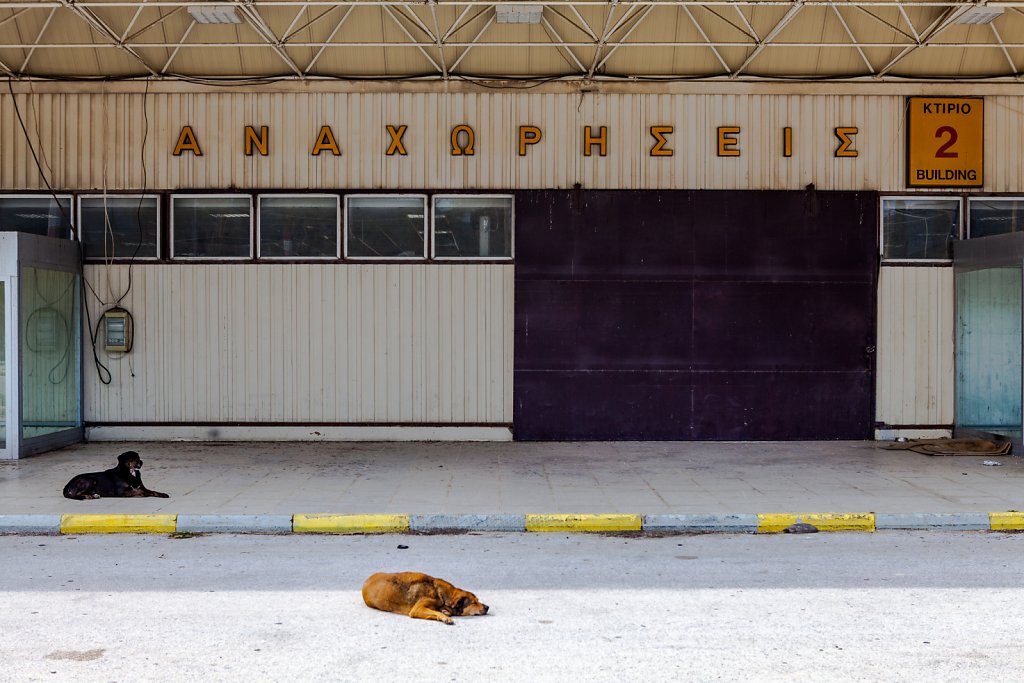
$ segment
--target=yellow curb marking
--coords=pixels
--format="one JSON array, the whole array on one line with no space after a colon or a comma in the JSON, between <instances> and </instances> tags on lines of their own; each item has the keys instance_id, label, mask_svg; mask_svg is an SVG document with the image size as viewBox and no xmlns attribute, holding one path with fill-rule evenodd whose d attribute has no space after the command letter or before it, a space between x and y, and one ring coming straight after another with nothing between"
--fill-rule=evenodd
<instances>
[{"instance_id":1,"label":"yellow curb marking","mask_svg":"<svg viewBox=\"0 0 1024 683\"><path fill-rule=\"evenodd\" d=\"M991 530L1024 530L1024 512L1013 511L1007 512L990 512L989 517Z\"/></svg>"},{"instance_id":2,"label":"yellow curb marking","mask_svg":"<svg viewBox=\"0 0 1024 683\"><path fill-rule=\"evenodd\" d=\"M875 513L758 513L758 533L776 533L797 522L798 517L801 522L814 525L821 531L875 531Z\"/></svg>"},{"instance_id":3,"label":"yellow curb marking","mask_svg":"<svg viewBox=\"0 0 1024 683\"><path fill-rule=\"evenodd\" d=\"M348 515L330 514L294 514L293 519L293 532L300 533L369 533L408 532L410 528L409 514L352 514Z\"/></svg>"},{"instance_id":4,"label":"yellow curb marking","mask_svg":"<svg viewBox=\"0 0 1024 683\"><path fill-rule=\"evenodd\" d=\"M61 526L60 530L62 534L95 533L172 533L176 531L176 514L66 514L61 516Z\"/></svg>"},{"instance_id":5,"label":"yellow curb marking","mask_svg":"<svg viewBox=\"0 0 1024 683\"><path fill-rule=\"evenodd\" d=\"M525 529L530 532L590 532L613 531L640 531L642 527L642 516L634 514L526 514L525 519Z\"/></svg>"}]
</instances>

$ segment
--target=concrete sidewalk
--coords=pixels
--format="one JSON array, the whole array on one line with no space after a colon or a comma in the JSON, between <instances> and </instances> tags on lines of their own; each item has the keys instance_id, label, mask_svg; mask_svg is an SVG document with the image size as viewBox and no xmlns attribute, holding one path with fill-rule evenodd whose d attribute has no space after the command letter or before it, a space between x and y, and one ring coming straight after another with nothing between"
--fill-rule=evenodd
<instances>
[{"instance_id":1,"label":"concrete sidewalk","mask_svg":"<svg viewBox=\"0 0 1024 683\"><path fill-rule=\"evenodd\" d=\"M680 520L695 521L694 530L762 531L773 514L776 526L793 516L814 516L871 513L870 528L992 528L990 514L1024 510L1024 457L994 457L1002 466L984 466L991 457L930 457L911 452L884 450L880 442L768 442L400 443L177 443L90 443L0 465L0 513L10 530L19 528L13 519L28 515L45 526L66 515L163 515L163 526L183 530L182 519L204 530L291 531L297 515L311 515L314 525L326 515L383 515L405 529L522 527L525 514L637 516L645 530L686 530ZM66 500L60 490L74 474L111 468L122 450L138 450L145 461L143 477L148 488L169 493L171 498Z\"/></svg>"}]
</instances>

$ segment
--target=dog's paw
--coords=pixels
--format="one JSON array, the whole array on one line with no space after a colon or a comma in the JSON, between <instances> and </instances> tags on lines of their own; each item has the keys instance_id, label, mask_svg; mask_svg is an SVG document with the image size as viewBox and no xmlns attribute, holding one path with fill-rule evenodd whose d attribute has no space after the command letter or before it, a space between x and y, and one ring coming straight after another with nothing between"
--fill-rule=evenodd
<instances>
[{"instance_id":1,"label":"dog's paw","mask_svg":"<svg viewBox=\"0 0 1024 683\"><path fill-rule=\"evenodd\" d=\"M157 492L156 497L165 498L169 498L169 494L163 493L158 493Z\"/></svg>"},{"instance_id":2,"label":"dog's paw","mask_svg":"<svg viewBox=\"0 0 1024 683\"><path fill-rule=\"evenodd\" d=\"M86 497L93 499L98 499L102 497L98 494L91 494L91 495Z\"/></svg>"},{"instance_id":3,"label":"dog's paw","mask_svg":"<svg viewBox=\"0 0 1024 683\"><path fill-rule=\"evenodd\" d=\"M446 615L443 619L442 621L447 625L454 625L454 620L450 617Z\"/></svg>"}]
</instances>

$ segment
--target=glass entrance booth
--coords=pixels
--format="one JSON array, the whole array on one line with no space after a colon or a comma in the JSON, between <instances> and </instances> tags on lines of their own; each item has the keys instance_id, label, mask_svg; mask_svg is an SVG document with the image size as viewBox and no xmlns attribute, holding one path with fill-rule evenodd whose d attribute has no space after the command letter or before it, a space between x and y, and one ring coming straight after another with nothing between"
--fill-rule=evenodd
<instances>
[{"instance_id":1,"label":"glass entrance booth","mask_svg":"<svg viewBox=\"0 0 1024 683\"><path fill-rule=\"evenodd\" d=\"M954 242L954 271L956 295L955 382L956 408L955 435L967 437L978 436L998 441L1012 441L1016 452L1021 452L1024 423L1022 408L1022 315L1024 303L1024 233L1017 232Z\"/></svg>"},{"instance_id":2,"label":"glass entrance booth","mask_svg":"<svg viewBox=\"0 0 1024 683\"><path fill-rule=\"evenodd\" d=\"M0 459L14 459L82 441L81 304L81 262L78 242L20 232L0 232L0 344Z\"/></svg>"}]
</instances>

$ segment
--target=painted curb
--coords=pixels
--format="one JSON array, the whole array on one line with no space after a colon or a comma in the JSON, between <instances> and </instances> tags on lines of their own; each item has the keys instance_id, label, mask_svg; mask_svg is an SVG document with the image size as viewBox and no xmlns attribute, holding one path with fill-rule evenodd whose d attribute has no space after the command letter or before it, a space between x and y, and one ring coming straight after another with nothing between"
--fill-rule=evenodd
<instances>
[{"instance_id":1,"label":"painted curb","mask_svg":"<svg viewBox=\"0 0 1024 683\"><path fill-rule=\"evenodd\" d=\"M644 515L643 530L654 532L711 532L734 533L756 533L758 529L758 518L756 514L664 514L660 515Z\"/></svg>"},{"instance_id":2,"label":"painted curb","mask_svg":"<svg viewBox=\"0 0 1024 683\"><path fill-rule=\"evenodd\" d=\"M168 514L66 514L61 517L60 534L105 533L172 533L176 531L176 515Z\"/></svg>"},{"instance_id":3,"label":"painted curb","mask_svg":"<svg viewBox=\"0 0 1024 683\"><path fill-rule=\"evenodd\" d=\"M1024 530L1024 512L1016 511L1009 511L1007 512L995 512L989 513L990 527L992 531L1019 531Z\"/></svg>"},{"instance_id":4,"label":"painted curb","mask_svg":"<svg viewBox=\"0 0 1024 683\"><path fill-rule=\"evenodd\" d=\"M1024 511L982 513L778 513L740 514L657 514L651 515L611 514L365 514L227 515L120 514L0 514L0 534L45 535L99 533L265 533L269 534L308 533L358 534L367 533L452 532L595 532L638 531L661 533L777 533L799 519L824 531L928 530L943 531L1024 531Z\"/></svg>"},{"instance_id":5,"label":"painted curb","mask_svg":"<svg viewBox=\"0 0 1024 683\"><path fill-rule=\"evenodd\" d=\"M882 530L920 529L952 530L988 530L990 526L989 514L985 513L875 513L875 529Z\"/></svg>"},{"instance_id":6,"label":"painted curb","mask_svg":"<svg viewBox=\"0 0 1024 683\"><path fill-rule=\"evenodd\" d=\"M525 519L525 528L527 532L597 532L620 531L642 531L642 516L635 514L526 514Z\"/></svg>"},{"instance_id":7,"label":"painted curb","mask_svg":"<svg viewBox=\"0 0 1024 683\"><path fill-rule=\"evenodd\" d=\"M292 515L177 515L176 532L195 533L292 533Z\"/></svg>"},{"instance_id":8,"label":"painted curb","mask_svg":"<svg viewBox=\"0 0 1024 683\"><path fill-rule=\"evenodd\" d=\"M346 515L330 514L295 514L293 518L292 529L295 533L329 533L348 534L371 533L401 533L410 531L410 519L408 514L350 514Z\"/></svg>"},{"instance_id":9,"label":"painted curb","mask_svg":"<svg viewBox=\"0 0 1024 683\"><path fill-rule=\"evenodd\" d=\"M25 515L0 515L0 534L50 535L59 535L61 530L61 515L50 515L29 514Z\"/></svg>"},{"instance_id":10,"label":"painted curb","mask_svg":"<svg viewBox=\"0 0 1024 683\"><path fill-rule=\"evenodd\" d=\"M471 531L504 532L526 532L525 515L504 514L492 515L476 514L456 515L437 514L433 515L410 515L410 530L416 532Z\"/></svg>"},{"instance_id":11,"label":"painted curb","mask_svg":"<svg viewBox=\"0 0 1024 683\"><path fill-rule=\"evenodd\" d=\"M758 533L776 533L781 532L787 527L799 521L814 525L820 531L834 532L839 531L852 531L871 532L875 530L875 513L758 513Z\"/></svg>"}]
</instances>

